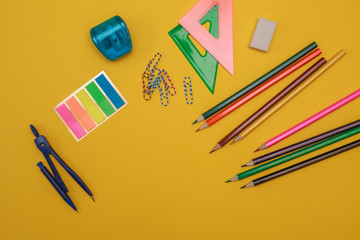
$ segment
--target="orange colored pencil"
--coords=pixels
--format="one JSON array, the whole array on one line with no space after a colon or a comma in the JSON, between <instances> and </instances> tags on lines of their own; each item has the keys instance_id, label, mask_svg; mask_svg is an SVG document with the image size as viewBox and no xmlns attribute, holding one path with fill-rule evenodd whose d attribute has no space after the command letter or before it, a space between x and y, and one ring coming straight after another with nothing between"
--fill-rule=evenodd
<instances>
[{"instance_id":1,"label":"orange colored pencil","mask_svg":"<svg viewBox=\"0 0 360 240\"><path fill-rule=\"evenodd\" d=\"M308 55L301 59L291 66L287 68L272 78L267 82L263 84L246 95L244 97L240 98L232 104L216 114L212 117L207 120L197 131L204 129L211 126L232 112L253 98L272 86L304 65L312 60L318 56L322 53L320 49L316 49L316 50L308 54Z\"/></svg>"}]
</instances>

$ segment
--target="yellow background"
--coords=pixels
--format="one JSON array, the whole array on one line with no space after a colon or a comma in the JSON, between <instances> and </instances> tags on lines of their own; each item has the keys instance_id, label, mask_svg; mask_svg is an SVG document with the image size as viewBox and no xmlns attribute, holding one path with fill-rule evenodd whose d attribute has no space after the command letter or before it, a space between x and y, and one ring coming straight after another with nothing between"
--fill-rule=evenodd
<instances>
[{"instance_id":1,"label":"yellow background","mask_svg":"<svg viewBox=\"0 0 360 240\"><path fill-rule=\"evenodd\" d=\"M233 183L223 183L241 170L240 166L252 158L355 120L359 117L360 99L354 101L268 150L255 154L251 152L266 141L359 88L359 74L360 46L359 42L360 2L356 0L331 1L319 0L280 0L234 1L234 40L235 74L231 77L220 65L214 96L210 93L168 35L168 31L177 25L177 21L195 4L197 0L177 1L153 0L90 1L13 1L0 2L1 38L1 116L0 219L0 239L122 239L126 240L173 239L360 239L359 219L360 149L353 150L257 187L243 190L238 188L261 174ZM327 60L343 47L349 53L339 62L244 140L210 155L208 153L217 141L298 76L306 67L291 75L211 128L195 133L200 124L193 126L192 122L204 111L254 80L307 45L316 40ZM130 103L78 144L53 111L53 107L102 70L105 71ZM33 142L34 138L29 128L30 123L34 124L47 138L54 149L83 179L93 192L96 200L95 204L62 168L58 168L69 190L69 195L79 210L79 215L67 205L50 185L36 166L37 161L45 161ZM114 62L106 60L92 43L89 34L90 28L115 15L121 16L129 27L133 43L133 52ZM171 97L169 107L160 106L158 92L149 103L142 99L141 75L149 60L157 52L164 54L159 66L169 72L177 88L177 96ZM248 48L258 17L263 17L279 23L268 53ZM183 76L190 76L193 83L194 105L185 104L182 82ZM357 136L290 162L287 166L359 138Z\"/></svg>"}]
</instances>

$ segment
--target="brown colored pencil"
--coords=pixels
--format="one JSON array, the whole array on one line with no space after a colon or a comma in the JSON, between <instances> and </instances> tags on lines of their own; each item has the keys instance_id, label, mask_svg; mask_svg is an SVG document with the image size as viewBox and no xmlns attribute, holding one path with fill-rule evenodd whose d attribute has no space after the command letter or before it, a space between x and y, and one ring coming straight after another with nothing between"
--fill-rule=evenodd
<instances>
[{"instance_id":1,"label":"brown colored pencil","mask_svg":"<svg viewBox=\"0 0 360 240\"><path fill-rule=\"evenodd\" d=\"M299 69L306 64L310 62L321 54L323 52L319 49L316 50L309 54L305 57L298 61L294 64L273 77L265 83L255 89L237 100L214 115L210 118L206 120L206 121L197 131L207 128L213 125L217 122L224 118L231 113L249 101L263 92L277 83L291 74L295 71Z\"/></svg>"},{"instance_id":2,"label":"brown colored pencil","mask_svg":"<svg viewBox=\"0 0 360 240\"><path fill-rule=\"evenodd\" d=\"M211 153L221 148L240 133L240 132L246 128L258 118L274 106L278 102L282 99L299 85L324 64L326 63L326 59L322 58L319 60L302 74L281 91L274 97L248 118L232 131L217 143L217 144L210 153Z\"/></svg>"},{"instance_id":3,"label":"brown colored pencil","mask_svg":"<svg viewBox=\"0 0 360 240\"><path fill-rule=\"evenodd\" d=\"M298 87L273 107L270 110L260 117L248 127L241 132L235 139L234 142L238 141L242 139L251 132L258 127L261 123L265 121L273 114L277 111L298 94L314 81L323 74L329 69L344 56L345 56L346 52L343 50L341 50L325 63L321 68ZM262 145L259 149L260 150L266 149L266 145Z\"/></svg>"}]
</instances>

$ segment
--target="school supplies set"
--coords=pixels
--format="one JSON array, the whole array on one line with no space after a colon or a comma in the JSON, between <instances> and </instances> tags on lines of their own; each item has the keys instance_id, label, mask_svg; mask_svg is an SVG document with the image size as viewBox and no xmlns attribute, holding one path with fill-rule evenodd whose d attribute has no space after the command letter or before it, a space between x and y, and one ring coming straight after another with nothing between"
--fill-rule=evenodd
<instances>
[{"instance_id":1,"label":"school supplies set","mask_svg":"<svg viewBox=\"0 0 360 240\"><path fill-rule=\"evenodd\" d=\"M298 77L242 123L218 142L211 152L213 152L223 147L232 140L236 142L242 139L269 117L316 79L346 54L344 50L340 50L334 57L327 61L323 58L320 59ZM259 94L279 80L293 72L291 69L298 69L302 61L312 59L310 54L320 55L321 51L316 50L296 62L294 61L293 66L289 60L296 57L300 54L306 55L305 49L309 52L316 47L316 43L313 43L308 46L257 80L206 112L199 117L194 123L206 120L205 124L197 130L199 131L212 125L216 122L236 109L240 106ZM347 132L300 150L293 152L278 158L272 161L240 173L236 175L226 182L237 181L261 172L291 160L359 133L360 129L352 129ZM283 140L293 134L352 101L360 96L360 89L329 106L321 111L296 125L288 130L264 143L257 151L265 149ZM354 143L318 156L280 171L255 180L244 186L245 187L255 186L304 167L351 149L360 145L355 141ZM257 87L259 79L265 82ZM251 166L256 164L249 163L243 166ZM273 75L269 74L273 71ZM285 64L288 64L287 69ZM268 74L267 78L264 77Z\"/></svg>"},{"instance_id":2,"label":"school supplies set","mask_svg":"<svg viewBox=\"0 0 360 240\"><path fill-rule=\"evenodd\" d=\"M127 101L104 71L102 71L87 82L54 107L53 109L56 114L64 124L76 141L80 141L86 136L127 105ZM90 34L92 40L99 51L109 60L115 60L125 55L131 51L132 45L130 35L125 23L119 16L115 16L91 29ZM43 154L52 172L52 175L41 161L37 164L43 174L67 204L77 212L79 212L68 195L68 190L58 172L50 157L51 154L66 171L82 188L94 201L93 195L89 189L81 179L59 156L52 148L44 136L39 134L34 125L29 125L36 138L35 141L37 147Z\"/></svg>"},{"instance_id":3,"label":"school supplies set","mask_svg":"<svg viewBox=\"0 0 360 240\"><path fill-rule=\"evenodd\" d=\"M179 22L180 24L168 33L210 91L213 95L216 79L217 68L219 63L231 74L233 74L232 16L232 1L200 0L195 5ZM210 127L246 103L316 58L322 54L316 43L313 42L262 76L202 114L192 124L205 121L196 131L197 132ZM229 133L220 140L210 152L214 152L222 148L229 142L235 143L243 139L252 131L324 73L346 54L345 50L341 50L328 61L324 58L320 58L288 85ZM360 96L360 89L359 89L329 106L284 132L264 143L257 151L265 149L281 141L347 104ZM259 18L249 47L265 52L268 52L276 27L277 23L263 18ZM329 152L308 160L286 169L260 179L256 179L244 187L254 186L279 176L283 175L358 146L354 143ZM270 168L299 156L299 154L305 154L311 151L306 148L298 150L300 152L290 153L295 150L286 152L293 155L283 157L275 163L262 165L238 174L227 182L235 181ZM313 151L322 147L358 133L354 130L344 135L337 136L333 139L327 139L309 148ZM190 34L206 51L205 55L201 55L189 38ZM206 23L211 23L208 32L201 26ZM219 23L227 23L227 27L219 26ZM243 166L253 166L252 162Z\"/></svg>"},{"instance_id":4,"label":"school supplies set","mask_svg":"<svg viewBox=\"0 0 360 240\"><path fill-rule=\"evenodd\" d=\"M321 54L321 50L317 49L311 52L318 45L314 42L261 77L214 107L202 114L195 122L206 121L198 130L198 131L209 127L264 91L305 64ZM241 133L253 124L252 130L282 106L294 97L312 82L316 79L345 55L345 51L341 49L333 58L328 61L322 58L315 63L269 101L218 142L211 152L213 152L223 147L232 140L236 142L243 138L249 131L245 134ZM319 116L324 116L328 114L358 97L358 93L354 93L341 101L334 106L330 106L325 112L320 113L313 119L319 119Z\"/></svg>"},{"instance_id":5,"label":"school supplies set","mask_svg":"<svg viewBox=\"0 0 360 240\"><path fill-rule=\"evenodd\" d=\"M322 53L316 42L312 42L290 57L251 83L200 115L193 124L204 121L197 131L203 130L210 127L240 107L304 66L314 60L315 62L292 82L218 142L210 153L219 150L231 141L237 142L245 137L278 110L324 73L345 55L345 51L341 50L330 59L321 58L315 61ZM233 0L200 0L178 21L179 25L168 32L169 35L203 82L212 95L214 95L217 71L219 63L230 75L234 75L233 28ZM105 71L101 72L81 86L53 108L54 111L76 141L80 141L127 105L126 99L117 88ZM353 122L265 155L254 159L242 166L245 167L256 166L237 174L226 182L234 182L253 175L353 136L360 132L360 120ZM90 29L90 36L94 44L103 56L112 61L124 56L130 52L133 48L129 31L124 21L117 15ZM150 101L156 92L160 93L160 104L167 107L170 102L170 97L175 96L177 92L175 85L169 74L161 65L162 54L158 52L149 61L141 77L142 83L142 98L146 101ZM73 209L78 211L68 195L68 190L50 158L51 154L92 199L92 193L82 180L65 163L50 146L44 136L40 136L35 128L31 124L31 129L36 137L35 142L38 148L43 154L50 167L52 174L41 162L37 163L41 171L59 194ZM272 146L354 100L360 96L360 89L354 92L261 145L257 150L263 150ZM243 186L243 188L255 186L360 146L360 139L348 144L278 171L256 179ZM278 23L263 18L259 18L249 47L264 52L268 51L276 28ZM194 103L192 84L192 80L187 73L182 80L186 104L190 105ZM190 39L190 34L207 52L203 56ZM209 32L202 26L206 23L210 23Z\"/></svg>"}]
</instances>

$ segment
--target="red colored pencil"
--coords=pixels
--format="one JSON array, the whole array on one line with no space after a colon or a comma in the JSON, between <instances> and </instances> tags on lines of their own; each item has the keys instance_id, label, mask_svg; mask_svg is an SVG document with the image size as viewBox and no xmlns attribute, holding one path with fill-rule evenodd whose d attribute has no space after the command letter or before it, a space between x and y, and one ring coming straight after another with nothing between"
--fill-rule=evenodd
<instances>
[{"instance_id":1,"label":"red colored pencil","mask_svg":"<svg viewBox=\"0 0 360 240\"><path fill-rule=\"evenodd\" d=\"M197 131L204 129L211 126L244 104L270 87L295 71L318 56L322 53L320 49L316 49L316 50L310 53L306 56L284 70L272 78L267 82L261 85L243 97L239 99L206 121Z\"/></svg>"}]
</instances>

